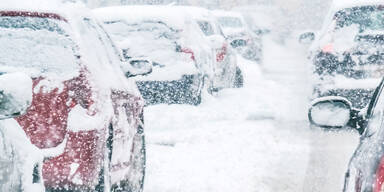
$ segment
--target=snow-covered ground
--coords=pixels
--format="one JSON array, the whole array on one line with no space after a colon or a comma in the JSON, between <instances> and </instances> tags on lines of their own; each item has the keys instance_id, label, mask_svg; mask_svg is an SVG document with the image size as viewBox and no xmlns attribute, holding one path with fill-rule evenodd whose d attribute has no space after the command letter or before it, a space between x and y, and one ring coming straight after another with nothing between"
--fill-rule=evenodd
<instances>
[{"instance_id":1,"label":"snow-covered ground","mask_svg":"<svg viewBox=\"0 0 384 192\"><path fill-rule=\"evenodd\" d=\"M245 77L245 86L240 89L229 89L219 92L217 96L204 95L203 102L200 106L177 105L163 105L151 106L145 109L146 136L147 146L147 169L144 192L227 192L239 191L244 192L293 191L340 191L348 161L358 141L357 133L343 132L327 132L309 128L307 120L307 113L309 82L307 76L308 63L305 59L305 52L303 47L289 42L284 46L276 44L272 41L266 40L265 45L264 65L259 65L243 59L239 57L239 61Z\"/></svg>"}]
</instances>

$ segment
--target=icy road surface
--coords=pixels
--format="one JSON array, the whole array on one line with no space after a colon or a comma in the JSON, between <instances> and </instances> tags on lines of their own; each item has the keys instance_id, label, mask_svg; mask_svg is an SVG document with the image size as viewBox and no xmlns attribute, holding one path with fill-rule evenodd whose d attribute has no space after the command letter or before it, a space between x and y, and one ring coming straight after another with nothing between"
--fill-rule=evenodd
<instances>
[{"instance_id":1,"label":"icy road surface","mask_svg":"<svg viewBox=\"0 0 384 192\"><path fill-rule=\"evenodd\" d=\"M307 110L309 86L307 76L307 65L304 49L298 45L282 46L276 44L268 40L265 45L265 60L263 66L238 58L245 77L245 88L224 90L214 97L207 95L203 96L203 102L199 107L183 105L162 105L152 106L145 109L146 136L147 146L147 171L145 183L145 192L228 192L239 191L243 192L308 191L340 191L343 184L343 177L350 157L357 144L358 138L356 133L345 132L333 133L310 129L307 120Z\"/></svg>"}]
</instances>

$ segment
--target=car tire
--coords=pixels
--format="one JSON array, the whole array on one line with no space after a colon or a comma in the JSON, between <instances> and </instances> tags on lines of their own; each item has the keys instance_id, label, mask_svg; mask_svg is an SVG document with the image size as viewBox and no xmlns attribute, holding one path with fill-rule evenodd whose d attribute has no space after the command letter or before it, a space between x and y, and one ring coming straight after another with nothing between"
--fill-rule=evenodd
<instances>
[{"instance_id":1,"label":"car tire","mask_svg":"<svg viewBox=\"0 0 384 192\"><path fill-rule=\"evenodd\" d=\"M236 67L236 71L234 83L233 87L235 88L239 88L243 87L244 81L244 77L243 77L241 69L238 67Z\"/></svg>"}]
</instances>

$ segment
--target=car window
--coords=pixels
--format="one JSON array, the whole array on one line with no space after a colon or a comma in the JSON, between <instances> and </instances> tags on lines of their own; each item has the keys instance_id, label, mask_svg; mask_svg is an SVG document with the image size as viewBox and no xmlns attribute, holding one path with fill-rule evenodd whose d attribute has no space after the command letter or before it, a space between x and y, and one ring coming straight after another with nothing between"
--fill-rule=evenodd
<instances>
[{"instance_id":1,"label":"car window","mask_svg":"<svg viewBox=\"0 0 384 192\"><path fill-rule=\"evenodd\" d=\"M214 34L214 30L212 25L209 22L205 21L197 21L198 24L200 28L206 36L210 36Z\"/></svg>"},{"instance_id":2,"label":"car window","mask_svg":"<svg viewBox=\"0 0 384 192\"><path fill-rule=\"evenodd\" d=\"M366 130L364 134L366 137L370 137L378 134L376 134L384 124L384 102L383 85L383 81L378 88L377 88L373 97L373 99L369 106L367 115L369 119Z\"/></svg>"},{"instance_id":3,"label":"car window","mask_svg":"<svg viewBox=\"0 0 384 192\"><path fill-rule=\"evenodd\" d=\"M334 19L336 22L336 29L338 29L348 27L352 25L357 25L359 28L361 33L362 32L368 30L383 30L384 28L384 7L382 6L360 6L362 7L357 7L344 9L340 11L335 14Z\"/></svg>"},{"instance_id":4,"label":"car window","mask_svg":"<svg viewBox=\"0 0 384 192\"><path fill-rule=\"evenodd\" d=\"M79 71L79 61L77 51L77 47L66 31L69 31L69 26L66 22L54 19L46 18L17 16L13 17L4 16L0 18L0 59L0 65L2 68L17 69L19 70L23 69L33 76L43 76L48 73L52 74L65 75L76 73Z\"/></svg>"}]
</instances>

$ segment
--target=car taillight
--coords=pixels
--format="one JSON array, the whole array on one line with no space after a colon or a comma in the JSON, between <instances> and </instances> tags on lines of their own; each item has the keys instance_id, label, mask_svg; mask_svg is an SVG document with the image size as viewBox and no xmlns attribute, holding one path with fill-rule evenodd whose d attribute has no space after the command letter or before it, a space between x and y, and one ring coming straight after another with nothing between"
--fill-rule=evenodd
<instances>
[{"instance_id":1,"label":"car taillight","mask_svg":"<svg viewBox=\"0 0 384 192\"><path fill-rule=\"evenodd\" d=\"M384 157L382 157L380 161L380 163L376 171L376 177L375 179L374 190L372 191L377 192L384 192L384 184L383 186L384 182Z\"/></svg>"},{"instance_id":2,"label":"car taillight","mask_svg":"<svg viewBox=\"0 0 384 192\"><path fill-rule=\"evenodd\" d=\"M223 47L220 49L218 51L216 55L216 61L218 62L222 62L224 60L225 56L227 53L227 44L223 44Z\"/></svg>"},{"instance_id":3,"label":"car taillight","mask_svg":"<svg viewBox=\"0 0 384 192\"><path fill-rule=\"evenodd\" d=\"M333 50L333 44L329 44L325 45L322 49L322 52L326 53L330 53L333 52L334 48Z\"/></svg>"},{"instance_id":4,"label":"car taillight","mask_svg":"<svg viewBox=\"0 0 384 192\"><path fill-rule=\"evenodd\" d=\"M190 59L191 58L194 62L195 60L194 52L190 49L188 48L181 48L181 52L186 53L191 55Z\"/></svg>"}]
</instances>

